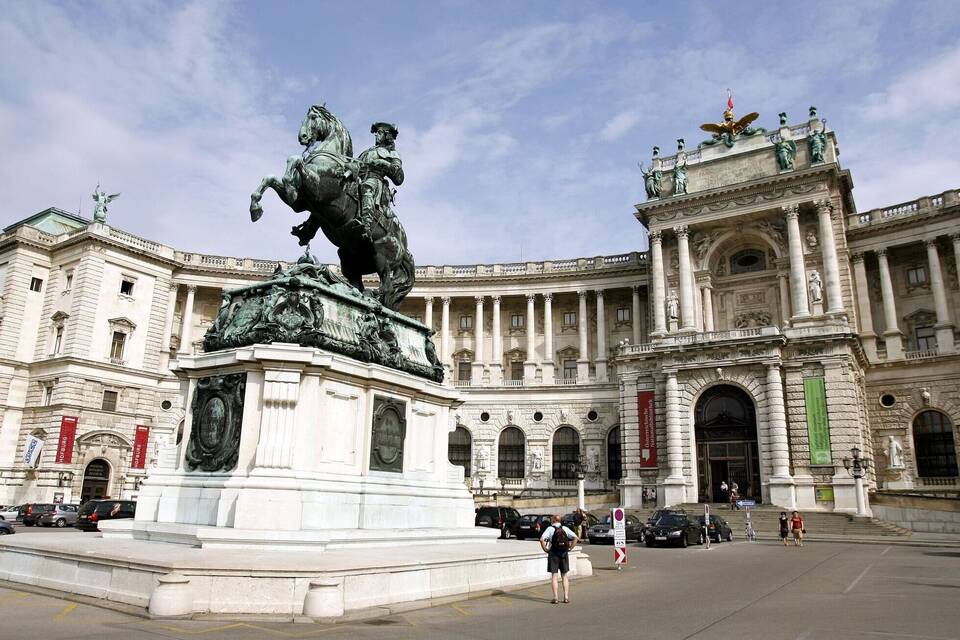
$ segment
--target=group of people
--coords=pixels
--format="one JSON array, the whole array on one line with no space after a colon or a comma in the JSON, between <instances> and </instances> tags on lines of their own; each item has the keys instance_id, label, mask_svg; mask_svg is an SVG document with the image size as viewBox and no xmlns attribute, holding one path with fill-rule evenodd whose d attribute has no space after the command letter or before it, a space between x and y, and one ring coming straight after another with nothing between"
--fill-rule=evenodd
<instances>
[{"instance_id":1,"label":"group of people","mask_svg":"<svg viewBox=\"0 0 960 640\"><path fill-rule=\"evenodd\" d=\"M806 532L804 522L798 511L794 510L789 518L786 512L781 512L779 516L779 534L784 547L788 546L788 537L792 534L794 546L803 547L803 536Z\"/></svg>"},{"instance_id":2,"label":"group of people","mask_svg":"<svg viewBox=\"0 0 960 640\"><path fill-rule=\"evenodd\" d=\"M728 486L727 482L725 480L721 482L720 489L722 501L729 501L731 511L741 509L738 503L740 498L739 493L739 485L735 482Z\"/></svg>"}]
</instances>

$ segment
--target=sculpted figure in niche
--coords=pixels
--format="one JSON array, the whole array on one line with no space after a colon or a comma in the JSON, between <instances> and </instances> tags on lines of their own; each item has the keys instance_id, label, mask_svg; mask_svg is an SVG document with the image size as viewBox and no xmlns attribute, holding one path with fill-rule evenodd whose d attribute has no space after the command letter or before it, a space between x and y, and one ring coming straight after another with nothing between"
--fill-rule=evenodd
<instances>
[{"instance_id":1,"label":"sculpted figure in niche","mask_svg":"<svg viewBox=\"0 0 960 640\"><path fill-rule=\"evenodd\" d=\"M533 461L532 470L539 473L543 471L544 463L544 453L542 449L536 448L533 452Z\"/></svg>"},{"instance_id":2,"label":"sculpted figure in niche","mask_svg":"<svg viewBox=\"0 0 960 640\"><path fill-rule=\"evenodd\" d=\"M809 275L809 285L812 302L821 302L823 290L822 281L819 272L815 270Z\"/></svg>"},{"instance_id":3,"label":"sculpted figure in niche","mask_svg":"<svg viewBox=\"0 0 960 640\"><path fill-rule=\"evenodd\" d=\"M489 470L489 454L488 450L486 446L481 445L478 449L478 466L479 470L485 472Z\"/></svg>"},{"instance_id":4,"label":"sculpted figure in niche","mask_svg":"<svg viewBox=\"0 0 960 640\"><path fill-rule=\"evenodd\" d=\"M806 231L805 237L805 241L807 245L808 249L812 251L816 249L818 245L818 238L816 232L812 227Z\"/></svg>"},{"instance_id":5,"label":"sculpted figure in niche","mask_svg":"<svg viewBox=\"0 0 960 640\"><path fill-rule=\"evenodd\" d=\"M668 319L673 320L679 320L679 299L676 290L671 290L671 291L666 301L666 310Z\"/></svg>"},{"instance_id":6,"label":"sculpted figure in niche","mask_svg":"<svg viewBox=\"0 0 960 640\"><path fill-rule=\"evenodd\" d=\"M888 436L888 468L893 469L901 469L905 468L903 456L903 447L893 435Z\"/></svg>"}]
</instances>

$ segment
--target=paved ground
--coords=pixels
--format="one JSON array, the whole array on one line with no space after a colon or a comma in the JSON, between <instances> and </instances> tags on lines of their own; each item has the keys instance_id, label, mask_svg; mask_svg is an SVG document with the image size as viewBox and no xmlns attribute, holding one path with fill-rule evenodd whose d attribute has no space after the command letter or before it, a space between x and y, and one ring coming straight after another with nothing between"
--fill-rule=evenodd
<instances>
[{"instance_id":1,"label":"paved ground","mask_svg":"<svg viewBox=\"0 0 960 640\"><path fill-rule=\"evenodd\" d=\"M548 584L499 595L477 598L367 621L334 625L218 620L158 621L20 590L14 585L0 585L0 639L60 640L91 638L134 640L164 638L252 639L301 637L382 639L457 638L501 640L516 638L613 638L815 640L939 640L960 637L960 550L809 542L803 549L785 548L772 542L714 544L712 549L651 549L630 545L628 569L613 571L611 547L586 547L594 561L596 577L575 582L571 605L551 605Z\"/></svg>"}]
</instances>

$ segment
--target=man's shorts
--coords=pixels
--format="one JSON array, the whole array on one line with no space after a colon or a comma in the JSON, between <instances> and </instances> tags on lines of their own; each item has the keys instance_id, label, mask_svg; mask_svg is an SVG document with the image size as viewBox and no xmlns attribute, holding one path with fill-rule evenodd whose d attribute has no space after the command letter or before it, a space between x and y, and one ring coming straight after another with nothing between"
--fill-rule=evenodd
<instances>
[{"instance_id":1,"label":"man's shorts","mask_svg":"<svg viewBox=\"0 0 960 640\"><path fill-rule=\"evenodd\" d=\"M559 554L548 553L548 573L553 574L559 571L563 576L569 572L569 557L567 553Z\"/></svg>"}]
</instances>

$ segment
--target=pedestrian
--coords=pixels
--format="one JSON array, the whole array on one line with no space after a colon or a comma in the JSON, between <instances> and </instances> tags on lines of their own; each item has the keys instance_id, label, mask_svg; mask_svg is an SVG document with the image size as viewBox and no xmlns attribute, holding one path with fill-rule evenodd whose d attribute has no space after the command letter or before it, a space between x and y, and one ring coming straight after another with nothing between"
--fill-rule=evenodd
<instances>
[{"instance_id":1,"label":"pedestrian","mask_svg":"<svg viewBox=\"0 0 960 640\"><path fill-rule=\"evenodd\" d=\"M577 535L580 539L584 539L585 535L584 529L586 521L586 516L584 512L580 507L575 512L574 517L575 531Z\"/></svg>"},{"instance_id":2,"label":"pedestrian","mask_svg":"<svg viewBox=\"0 0 960 640\"><path fill-rule=\"evenodd\" d=\"M787 541L790 527L790 521L786 512L780 512L778 521L779 523L779 535L785 548L789 545Z\"/></svg>"},{"instance_id":3,"label":"pedestrian","mask_svg":"<svg viewBox=\"0 0 960 640\"><path fill-rule=\"evenodd\" d=\"M721 501L724 503L728 501L729 497L729 487L726 481L724 479L720 485L720 489Z\"/></svg>"},{"instance_id":4,"label":"pedestrian","mask_svg":"<svg viewBox=\"0 0 960 640\"><path fill-rule=\"evenodd\" d=\"M563 590L563 603L569 603L570 592L569 579L569 552L579 541L579 537L567 527L562 525L560 516L555 514L551 519L551 524L544 532L540 538L541 547L548 556L548 572L552 577L551 581L553 597L552 604L558 604L558 578L562 578Z\"/></svg>"},{"instance_id":5,"label":"pedestrian","mask_svg":"<svg viewBox=\"0 0 960 640\"><path fill-rule=\"evenodd\" d=\"M738 493L737 484L733 483L730 490L730 510L740 509L737 503L738 499Z\"/></svg>"},{"instance_id":6,"label":"pedestrian","mask_svg":"<svg viewBox=\"0 0 960 640\"><path fill-rule=\"evenodd\" d=\"M798 511L792 511L792 516L790 522L795 546L802 547L803 545L803 534L805 534L805 529L803 520Z\"/></svg>"}]
</instances>

